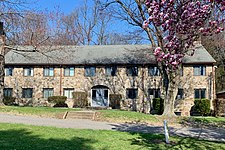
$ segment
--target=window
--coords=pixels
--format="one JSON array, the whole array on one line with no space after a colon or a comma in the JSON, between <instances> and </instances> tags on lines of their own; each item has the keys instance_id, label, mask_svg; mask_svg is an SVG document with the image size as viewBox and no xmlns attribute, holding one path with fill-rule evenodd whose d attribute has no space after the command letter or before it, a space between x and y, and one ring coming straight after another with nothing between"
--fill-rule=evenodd
<instances>
[{"instance_id":1,"label":"window","mask_svg":"<svg viewBox=\"0 0 225 150\"><path fill-rule=\"evenodd\" d=\"M206 66L200 65L192 67L194 68L194 75L197 76L205 76L206 74Z\"/></svg>"},{"instance_id":2,"label":"window","mask_svg":"<svg viewBox=\"0 0 225 150\"><path fill-rule=\"evenodd\" d=\"M136 66L130 66L132 67L127 67L127 75L130 76L138 76L138 67Z\"/></svg>"},{"instance_id":3,"label":"window","mask_svg":"<svg viewBox=\"0 0 225 150\"><path fill-rule=\"evenodd\" d=\"M43 97L45 98L49 98L47 97L53 96L53 88L44 88L43 91Z\"/></svg>"},{"instance_id":4,"label":"window","mask_svg":"<svg viewBox=\"0 0 225 150\"><path fill-rule=\"evenodd\" d=\"M202 99L206 98L206 89L194 89L194 98L197 99Z\"/></svg>"},{"instance_id":5,"label":"window","mask_svg":"<svg viewBox=\"0 0 225 150\"><path fill-rule=\"evenodd\" d=\"M31 88L23 88L22 91L22 98L32 98L33 93L33 89Z\"/></svg>"},{"instance_id":6,"label":"window","mask_svg":"<svg viewBox=\"0 0 225 150\"><path fill-rule=\"evenodd\" d=\"M136 89L130 88L132 89L128 89L126 90L127 94L126 94L128 99L136 99L138 95L138 90Z\"/></svg>"},{"instance_id":7,"label":"window","mask_svg":"<svg viewBox=\"0 0 225 150\"><path fill-rule=\"evenodd\" d=\"M95 76L96 72L96 68L94 67L87 67L89 66L85 67L85 76L92 77L90 76Z\"/></svg>"},{"instance_id":8,"label":"window","mask_svg":"<svg viewBox=\"0 0 225 150\"><path fill-rule=\"evenodd\" d=\"M66 96L68 98L73 98L72 93L74 90L73 88L65 88L64 91L64 96Z\"/></svg>"},{"instance_id":9,"label":"window","mask_svg":"<svg viewBox=\"0 0 225 150\"><path fill-rule=\"evenodd\" d=\"M54 68L52 67L46 67L45 69L44 67L43 74L45 76L54 76Z\"/></svg>"},{"instance_id":10,"label":"window","mask_svg":"<svg viewBox=\"0 0 225 150\"><path fill-rule=\"evenodd\" d=\"M13 67L5 67L5 76L12 76L13 72Z\"/></svg>"},{"instance_id":11,"label":"window","mask_svg":"<svg viewBox=\"0 0 225 150\"><path fill-rule=\"evenodd\" d=\"M68 67L64 68L64 76L74 76L75 68L73 67Z\"/></svg>"},{"instance_id":12,"label":"window","mask_svg":"<svg viewBox=\"0 0 225 150\"><path fill-rule=\"evenodd\" d=\"M33 68L27 67L28 68L23 68L24 74L24 76L33 76Z\"/></svg>"},{"instance_id":13,"label":"window","mask_svg":"<svg viewBox=\"0 0 225 150\"><path fill-rule=\"evenodd\" d=\"M180 71L180 76L183 76L183 66L181 66Z\"/></svg>"},{"instance_id":14,"label":"window","mask_svg":"<svg viewBox=\"0 0 225 150\"><path fill-rule=\"evenodd\" d=\"M6 97L12 97L12 88L4 88L3 93L5 98Z\"/></svg>"},{"instance_id":15,"label":"window","mask_svg":"<svg viewBox=\"0 0 225 150\"><path fill-rule=\"evenodd\" d=\"M159 76L160 74L160 72L157 66L150 66L148 69L149 76Z\"/></svg>"},{"instance_id":16,"label":"window","mask_svg":"<svg viewBox=\"0 0 225 150\"><path fill-rule=\"evenodd\" d=\"M183 99L183 89L179 88L178 91L176 98L177 99Z\"/></svg>"},{"instance_id":17,"label":"window","mask_svg":"<svg viewBox=\"0 0 225 150\"><path fill-rule=\"evenodd\" d=\"M152 98L160 98L160 89L150 88L148 92L151 99Z\"/></svg>"},{"instance_id":18,"label":"window","mask_svg":"<svg viewBox=\"0 0 225 150\"><path fill-rule=\"evenodd\" d=\"M117 67L115 66L108 66L106 67L105 68L105 72L107 76L116 76Z\"/></svg>"}]
</instances>

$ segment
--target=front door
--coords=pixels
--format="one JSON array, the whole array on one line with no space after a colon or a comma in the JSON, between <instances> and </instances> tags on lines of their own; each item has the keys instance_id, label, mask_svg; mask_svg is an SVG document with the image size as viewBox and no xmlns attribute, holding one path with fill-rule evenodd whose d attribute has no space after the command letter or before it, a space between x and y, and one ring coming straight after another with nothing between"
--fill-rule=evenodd
<instances>
[{"instance_id":1,"label":"front door","mask_svg":"<svg viewBox=\"0 0 225 150\"><path fill-rule=\"evenodd\" d=\"M107 107L108 105L108 89L100 88L94 88L96 89L92 89L92 106L95 107Z\"/></svg>"}]
</instances>

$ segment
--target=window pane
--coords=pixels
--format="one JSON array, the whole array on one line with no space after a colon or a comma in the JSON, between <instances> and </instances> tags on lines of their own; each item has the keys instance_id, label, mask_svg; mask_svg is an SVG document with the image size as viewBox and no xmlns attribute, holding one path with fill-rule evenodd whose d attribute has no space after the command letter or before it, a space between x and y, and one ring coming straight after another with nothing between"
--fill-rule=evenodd
<instances>
[{"instance_id":1,"label":"window pane","mask_svg":"<svg viewBox=\"0 0 225 150\"><path fill-rule=\"evenodd\" d=\"M12 76L13 68L11 67L6 67L5 70L5 76Z\"/></svg>"},{"instance_id":2,"label":"window pane","mask_svg":"<svg viewBox=\"0 0 225 150\"><path fill-rule=\"evenodd\" d=\"M25 88L24 90L23 88L22 97L23 98L32 98L32 94L33 92L31 88Z\"/></svg>"},{"instance_id":3,"label":"window pane","mask_svg":"<svg viewBox=\"0 0 225 150\"><path fill-rule=\"evenodd\" d=\"M74 67L70 67L69 70L70 68L69 72L70 76L74 76Z\"/></svg>"},{"instance_id":4,"label":"window pane","mask_svg":"<svg viewBox=\"0 0 225 150\"><path fill-rule=\"evenodd\" d=\"M206 90L205 89L201 89L201 99L206 98Z\"/></svg>"},{"instance_id":5,"label":"window pane","mask_svg":"<svg viewBox=\"0 0 225 150\"><path fill-rule=\"evenodd\" d=\"M138 93L137 89L127 89L127 98L132 99L138 98L137 97Z\"/></svg>"},{"instance_id":6,"label":"window pane","mask_svg":"<svg viewBox=\"0 0 225 150\"><path fill-rule=\"evenodd\" d=\"M54 76L54 68L49 68L49 76Z\"/></svg>"},{"instance_id":7,"label":"window pane","mask_svg":"<svg viewBox=\"0 0 225 150\"><path fill-rule=\"evenodd\" d=\"M195 99L199 99L200 97L199 93L199 89L195 89L194 91L195 93L194 97Z\"/></svg>"},{"instance_id":8,"label":"window pane","mask_svg":"<svg viewBox=\"0 0 225 150\"><path fill-rule=\"evenodd\" d=\"M12 97L12 88L5 88L3 91L4 97Z\"/></svg>"},{"instance_id":9,"label":"window pane","mask_svg":"<svg viewBox=\"0 0 225 150\"><path fill-rule=\"evenodd\" d=\"M69 76L69 72L70 74L69 69L69 68L64 68L64 76Z\"/></svg>"}]
</instances>

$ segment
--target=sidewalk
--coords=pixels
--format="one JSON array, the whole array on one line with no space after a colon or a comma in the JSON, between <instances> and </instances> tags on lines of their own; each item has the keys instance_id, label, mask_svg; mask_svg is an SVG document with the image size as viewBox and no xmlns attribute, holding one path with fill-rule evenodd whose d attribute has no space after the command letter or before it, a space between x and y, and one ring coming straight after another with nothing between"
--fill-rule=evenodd
<instances>
[{"instance_id":1,"label":"sidewalk","mask_svg":"<svg viewBox=\"0 0 225 150\"><path fill-rule=\"evenodd\" d=\"M62 120L64 119L44 118L28 116L20 116L5 114L0 114L0 122L5 123L16 123L32 125L43 126L52 126L62 128L69 128L84 129L105 130L114 130L128 132L137 132L150 133L154 133L163 134L163 127L161 126L151 125L151 126L143 124L123 124L104 122L94 121L90 120L74 119L68 120L70 119ZM175 135L187 137L192 137L211 140L224 141L225 143L225 131L224 129L214 128L202 128L180 127L169 127L169 131L170 135Z\"/></svg>"}]
</instances>

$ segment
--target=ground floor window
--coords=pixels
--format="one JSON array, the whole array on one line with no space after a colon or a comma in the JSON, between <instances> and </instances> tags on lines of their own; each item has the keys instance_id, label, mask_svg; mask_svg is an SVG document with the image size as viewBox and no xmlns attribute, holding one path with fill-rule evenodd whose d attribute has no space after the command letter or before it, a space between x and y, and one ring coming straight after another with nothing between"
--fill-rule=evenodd
<instances>
[{"instance_id":1,"label":"ground floor window","mask_svg":"<svg viewBox=\"0 0 225 150\"><path fill-rule=\"evenodd\" d=\"M53 96L53 88L44 88L43 91L43 97L45 98L49 98L47 97Z\"/></svg>"},{"instance_id":2,"label":"ground floor window","mask_svg":"<svg viewBox=\"0 0 225 150\"><path fill-rule=\"evenodd\" d=\"M151 99L152 98L160 98L160 89L159 88L155 89L157 88L150 88L148 92Z\"/></svg>"},{"instance_id":3,"label":"ground floor window","mask_svg":"<svg viewBox=\"0 0 225 150\"><path fill-rule=\"evenodd\" d=\"M178 92L176 98L177 99L183 99L183 89L182 88L178 88Z\"/></svg>"},{"instance_id":4,"label":"ground floor window","mask_svg":"<svg viewBox=\"0 0 225 150\"><path fill-rule=\"evenodd\" d=\"M22 98L32 98L33 93L33 89L31 88L23 88L22 91Z\"/></svg>"},{"instance_id":5,"label":"ground floor window","mask_svg":"<svg viewBox=\"0 0 225 150\"><path fill-rule=\"evenodd\" d=\"M126 97L129 99L136 99L138 95L138 89L134 88L128 88L126 91Z\"/></svg>"},{"instance_id":6,"label":"ground floor window","mask_svg":"<svg viewBox=\"0 0 225 150\"><path fill-rule=\"evenodd\" d=\"M12 88L4 88L3 93L4 91L3 95L4 93L4 97L12 97Z\"/></svg>"},{"instance_id":7,"label":"ground floor window","mask_svg":"<svg viewBox=\"0 0 225 150\"><path fill-rule=\"evenodd\" d=\"M206 98L206 89L204 88L202 89L194 89L194 98L197 99L202 99Z\"/></svg>"},{"instance_id":8,"label":"ground floor window","mask_svg":"<svg viewBox=\"0 0 225 150\"><path fill-rule=\"evenodd\" d=\"M64 96L66 96L68 98L73 98L72 92L73 94L74 90L73 88L64 88Z\"/></svg>"}]
</instances>

